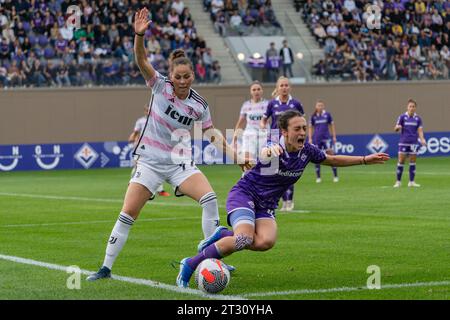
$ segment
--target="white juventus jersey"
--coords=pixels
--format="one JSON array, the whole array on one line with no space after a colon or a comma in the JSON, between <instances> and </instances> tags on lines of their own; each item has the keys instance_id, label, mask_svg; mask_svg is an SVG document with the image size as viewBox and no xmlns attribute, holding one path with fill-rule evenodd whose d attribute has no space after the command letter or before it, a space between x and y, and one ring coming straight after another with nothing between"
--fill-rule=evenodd
<instances>
[{"instance_id":1,"label":"white juventus jersey","mask_svg":"<svg viewBox=\"0 0 450 320\"><path fill-rule=\"evenodd\" d=\"M246 117L246 124L245 131L255 131L259 130L259 126L267 107L269 101L264 99L255 104L251 100L245 101L241 108L240 115Z\"/></svg>"},{"instance_id":2,"label":"white juventus jersey","mask_svg":"<svg viewBox=\"0 0 450 320\"><path fill-rule=\"evenodd\" d=\"M149 105L149 114L143 131L140 136L139 141L133 153L142 157L139 158L150 164L177 164L190 162L192 158L192 152L190 132L196 121L202 121L202 129L211 127L212 123L208 105L204 98L191 88L189 95L185 100L181 100L175 95L173 85L171 81L156 71L155 77L147 81L147 86L152 89L152 96Z\"/></svg>"}]
</instances>

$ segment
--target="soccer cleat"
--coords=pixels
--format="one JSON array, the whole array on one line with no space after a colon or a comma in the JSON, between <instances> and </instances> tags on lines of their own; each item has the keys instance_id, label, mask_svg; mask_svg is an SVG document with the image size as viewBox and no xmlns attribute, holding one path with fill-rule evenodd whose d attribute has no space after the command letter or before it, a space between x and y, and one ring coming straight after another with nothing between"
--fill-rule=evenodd
<instances>
[{"instance_id":1,"label":"soccer cleat","mask_svg":"<svg viewBox=\"0 0 450 320\"><path fill-rule=\"evenodd\" d=\"M108 268L104 266L100 268L100 269L98 272L90 275L85 279L88 281L93 281L101 279L111 278L111 270Z\"/></svg>"},{"instance_id":2,"label":"soccer cleat","mask_svg":"<svg viewBox=\"0 0 450 320\"><path fill-rule=\"evenodd\" d=\"M293 201L287 201L286 206L286 211L292 211L294 209L294 205Z\"/></svg>"},{"instance_id":3,"label":"soccer cleat","mask_svg":"<svg viewBox=\"0 0 450 320\"><path fill-rule=\"evenodd\" d=\"M401 182L400 181L396 181L396 182L393 187L396 188L400 187L401 186Z\"/></svg>"},{"instance_id":4,"label":"soccer cleat","mask_svg":"<svg viewBox=\"0 0 450 320\"><path fill-rule=\"evenodd\" d=\"M284 201L282 201L282 208L281 206L280 211L286 211L286 209L287 203Z\"/></svg>"},{"instance_id":5,"label":"soccer cleat","mask_svg":"<svg viewBox=\"0 0 450 320\"><path fill-rule=\"evenodd\" d=\"M158 195L160 196L167 197L171 195L166 191L163 190L163 191L158 192Z\"/></svg>"},{"instance_id":6,"label":"soccer cleat","mask_svg":"<svg viewBox=\"0 0 450 320\"><path fill-rule=\"evenodd\" d=\"M411 181L408 183L408 187L420 187L421 185L414 182L415 181Z\"/></svg>"},{"instance_id":7,"label":"soccer cleat","mask_svg":"<svg viewBox=\"0 0 450 320\"><path fill-rule=\"evenodd\" d=\"M194 271L194 270L191 269L187 263L188 257L186 257L180 261L180 268L176 281L177 286L183 288L188 288L190 279Z\"/></svg>"},{"instance_id":8,"label":"soccer cleat","mask_svg":"<svg viewBox=\"0 0 450 320\"><path fill-rule=\"evenodd\" d=\"M226 230L228 229L224 226L220 226L216 228L212 235L208 237L201 241L200 242L198 245L198 252L200 252L210 245L211 244L219 240L220 239L220 235L222 230Z\"/></svg>"},{"instance_id":9,"label":"soccer cleat","mask_svg":"<svg viewBox=\"0 0 450 320\"><path fill-rule=\"evenodd\" d=\"M337 183L338 181L339 183L339 178L338 177L334 177L333 180L333 182Z\"/></svg>"},{"instance_id":10,"label":"soccer cleat","mask_svg":"<svg viewBox=\"0 0 450 320\"><path fill-rule=\"evenodd\" d=\"M321 183L321 178L317 178L316 181L316 183Z\"/></svg>"},{"instance_id":11,"label":"soccer cleat","mask_svg":"<svg viewBox=\"0 0 450 320\"><path fill-rule=\"evenodd\" d=\"M234 272L236 269L237 268L231 265L229 265L223 262L223 259L222 261L223 265L227 268L230 273Z\"/></svg>"}]
</instances>

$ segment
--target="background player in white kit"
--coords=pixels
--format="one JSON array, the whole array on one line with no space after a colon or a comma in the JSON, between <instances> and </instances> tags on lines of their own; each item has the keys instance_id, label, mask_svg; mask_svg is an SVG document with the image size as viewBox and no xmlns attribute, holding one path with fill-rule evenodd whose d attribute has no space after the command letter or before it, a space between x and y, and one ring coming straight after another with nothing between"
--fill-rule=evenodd
<instances>
[{"instance_id":1,"label":"background player in white kit","mask_svg":"<svg viewBox=\"0 0 450 320\"><path fill-rule=\"evenodd\" d=\"M148 105L144 105L144 116L138 118L134 126L133 132L129 135L128 142L136 147L139 140L139 138L144 129L146 123L149 110ZM162 183L156 190L159 196L162 196L167 197L171 195L168 192L164 190ZM136 161L133 161L133 167L135 162Z\"/></svg>"},{"instance_id":2,"label":"background player in white kit","mask_svg":"<svg viewBox=\"0 0 450 320\"><path fill-rule=\"evenodd\" d=\"M144 34L150 23L148 10L144 7L135 14L134 31L135 29L134 51L137 64L147 84L152 90L152 97L149 105L150 109L146 125L135 150L137 164L127 189L122 209L108 241L103 265L98 272L89 276L86 280L93 281L99 279L111 277L111 268L127 239L131 227L145 204L154 194L158 186L165 181L175 187L175 195L186 195L198 202L203 207L202 220L203 237L207 238L212 235L219 224L219 217L217 197L207 179L192 161L191 141L189 132L193 128L195 120L201 122L203 130L215 145L222 148L226 154L236 160L237 156L234 150L226 142L222 134L213 127L208 105L204 99L195 91L191 87L194 77L192 62L186 58L183 50L176 50L172 52L169 58L170 71L168 79L155 71L148 61L144 45ZM248 159L242 167L248 166Z\"/></svg>"},{"instance_id":3,"label":"background player in white kit","mask_svg":"<svg viewBox=\"0 0 450 320\"><path fill-rule=\"evenodd\" d=\"M260 123L266 110L269 101L263 98L263 89L261 83L258 81L254 81L250 87L250 91L251 99L244 102L241 108L240 116L236 124L233 139L233 146L242 152L248 152L250 156L253 160L257 160L261 148L266 145L267 139L267 133L260 129ZM237 145L240 137L242 138L240 146Z\"/></svg>"}]
</instances>

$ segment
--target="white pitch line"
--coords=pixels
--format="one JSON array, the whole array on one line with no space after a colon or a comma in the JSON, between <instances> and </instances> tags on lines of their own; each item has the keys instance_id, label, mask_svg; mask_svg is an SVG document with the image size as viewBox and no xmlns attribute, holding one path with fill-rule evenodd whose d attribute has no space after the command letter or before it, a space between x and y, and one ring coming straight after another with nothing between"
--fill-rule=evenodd
<instances>
[{"instance_id":1,"label":"white pitch line","mask_svg":"<svg viewBox=\"0 0 450 320\"><path fill-rule=\"evenodd\" d=\"M163 283L151 280L142 279L129 277L124 276L112 275L112 279L116 280L135 284L148 286L154 288L161 289L178 293L194 295L198 296L212 299L225 300L246 300L243 296L228 295L221 295L217 294L213 295L203 293L202 291L189 288L180 288L176 286ZM0 259L17 263L36 266L41 267L48 269L62 271L67 272L69 266L65 266L43 262L19 257L0 254ZM89 275L95 272L86 270L85 270L80 270L81 274L85 275Z\"/></svg>"},{"instance_id":2,"label":"white pitch line","mask_svg":"<svg viewBox=\"0 0 450 320\"><path fill-rule=\"evenodd\" d=\"M300 290L278 291L271 292L251 293L241 295L247 297L257 297L278 296L291 295L314 294L322 293L345 292L349 292L365 290L370 290L374 292L379 291L376 289L370 289L366 287L339 287L341 288L318 289L304 289ZM378 290L401 288L420 287L424 287L445 286L450 285L450 281L442 281L438 282L421 282L411 283L395 284L391 284L381 285L381 288Z\"/></svg>"},{"instance_id":3,"label":"white pitch line","mask_svg":"<svg viewBox=\"0 0 450 320\"><path fill-rule=\"evenodd\" d=\"M124 201L119 199L97 198L82 197L64 196L47 195L37 194L10 193L4 192L0 192L0 196L23 197L40 199L59 200L66 200L83 201L102 202L106 202L121 203ZM172 203L164 202L157 202L151 201L149 205L172 206L179 207L184 206L195 207L199 207L199 204L182 202L176 203L170 202ZM310 211L304 210L294 210L290 212L305 213L310 213ZM218 208L227 208L223 205L219 205Z\"/></svg>"},{"instance_id":4,"label":"white pitch line","mask_svg":"<svg viewBox=\"0 0 450 320\"><path fill-rule=\"evenodd\" d=\"M35 227L48 226L71 225L93 224L104 223L113 223L116 221L110 220L97 220L95 221L89 221L67 222L52 223L32 224L18 224L4 225L0 225L0 227L6 228L15 227ZM149 221L159 221L174 220L178 220L183 219L181 220L190 219L199 219L199 217L169 217L165 218L154 218L140 219L138 220L139 222L144 221L144 222Z\"/></svg>"},{"instance_id":5,"label":"white pitch line","mask_svg":"<svg viewBox=\"0 0 450 320\"><path fill-rule=\"evenodd\" d=\"M84 197L64 196L46 195L38 194L34 194L14 193L0 192L0 196L23 197L40 199L59 200L87 201L96 202L104 202L119 203L123 203L123 199L96 198ZM177 203L156 202L152 201L151 202L152 205L175 206L188 206L197 207L200 205L198 204L181 202Z\"/></svg>"}]
</instances>

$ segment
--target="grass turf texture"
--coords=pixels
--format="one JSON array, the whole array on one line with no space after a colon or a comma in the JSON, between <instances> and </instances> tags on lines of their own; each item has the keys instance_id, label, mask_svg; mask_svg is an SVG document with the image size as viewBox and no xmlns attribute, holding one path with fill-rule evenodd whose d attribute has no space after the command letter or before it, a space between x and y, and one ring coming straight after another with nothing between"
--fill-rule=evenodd
<instances>
[{"instance_id":1,"label":"grass turf texture","mask_svg":"<svg viewBox=\"0 0 450 320\"><path fill-rule=\"evenodd\" d=\"M277 213L278 241L274 248L267 252L239 252L224 260L238 268L229 285L221 294L241 296L252 299L450 299L450 284L428 285L416 287L383 288L383 285L425 282L441 282L450 280L448 231L450 223L450 158L420 158L417 162L417 182L423 184L421 188L407 188L408 170L406 165L401 189L392 188L395 178L395 158L381 166L362 166L339 169L340 183L332 183L331 168L322 166L322 184L316 184L313 164L308 167L295 189L295 209L309 212ZM83 269L96 271L102 263L107 240L120 210L130 173L130 169L102 169L93 170L0 173L0 254L20 257L65 266L76 265ZM201 237L201 207L189 198L175 198L160 198L145 206L113 268L113 274L151 280L173 285L178 271L170 266L171 262L195 254L196 246ZM0 299L202 299L202 297L113 280L86 282L83 274L80 290L70 290L66 288L67 272L26 265L0 259ZM225 205L227 193L241 175L237 166L200 166L218 195L222 225L226 223ZM366 271L369 265L378 265L381 271L381 290L356 289L349 291L318 292L313 290L340 288L364 288L370 275ZM292 291L282 294L270 293Z\"/></svg>"}]
</instances>

